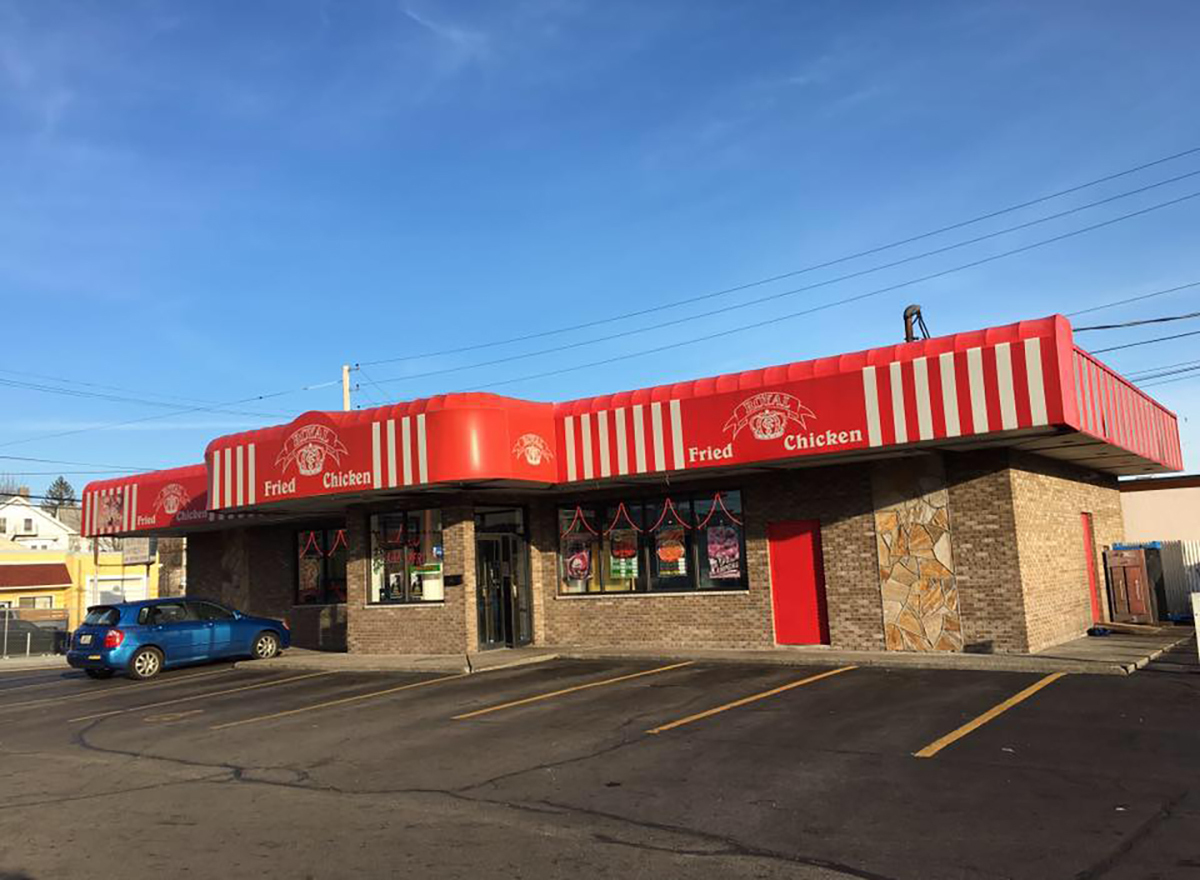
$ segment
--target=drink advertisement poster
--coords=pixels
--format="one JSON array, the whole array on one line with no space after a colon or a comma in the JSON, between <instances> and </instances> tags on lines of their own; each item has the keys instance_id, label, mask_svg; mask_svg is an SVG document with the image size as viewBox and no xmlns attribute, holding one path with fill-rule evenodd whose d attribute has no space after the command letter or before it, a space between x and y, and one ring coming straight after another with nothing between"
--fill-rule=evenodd
<instances>
[{"instance_id":1,"label":"drink advertisement poster","mask_svg":"<svg viewBox=\"0 0 1200 880\"><path fill-rule=\"evenodd\" d=\"M614 578L636 578L638 574L638 540L637 533L632 529L613 529L608 535L610 546L610 572Z\"/></svg>"},{"instance_id":2,"label":"drink advertisement poster","mask_svg":"<svg viewBox=\"0 0 1200 880\"><path fill-rule=\"evenodd\" d=\"M684 531L682 527L670 527L660 529L656 535L656 554L659 562L658 567L658 573L660 577L682 577L687 575L687 569Z\"/></svg>"},{"instance_id":3,"label":"drink advertisement poster","mask_svg":"<svg viewBox=\"0 0 1200 880\"><path fill-rule=\"evenodd\" d=\"M730 526L712 526L707 529L707 549L709 565L709 575L711 579L740 579L740 545L738 531Z\"/></svg>"},{"instance_id":4,"label":"drink advertisement poster","mask_svg":"<svg viewBox=\"0 0 1200 880\"><path fill-rule=\"evenodd\" d=\"M591 577L591 548L589 542L580 540L571 540L566 543L565 562L566 578L572 580L583 580Z\"/></svg>"}]
</instances>

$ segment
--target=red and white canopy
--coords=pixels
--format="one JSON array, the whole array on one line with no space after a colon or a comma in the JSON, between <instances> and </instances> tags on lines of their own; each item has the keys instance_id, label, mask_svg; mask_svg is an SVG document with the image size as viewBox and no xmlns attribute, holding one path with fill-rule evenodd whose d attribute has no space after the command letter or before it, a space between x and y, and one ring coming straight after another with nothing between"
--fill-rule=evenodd
<instances>
[{"instance_id":1,"label":"red and white canopy","mask_svg":"<svg viewBox=\"0 0 1200 880\"><path fill-rule=\"evenodd\" d=\"M160 496L171 481L186 489L188 518L207 511L267 511L289 501L419 491L449 486L553 487L749 465L788 466L901 454L909 449L1013 446L1114 474L1146 474L1183 468L1176 415L1075 345L1067 319L1053 317L820 359L555 404L531 402L484 393L451 394L353 412L308 412L285 425L221 437L208 444L204 466L91 484L85 493L85 534L116 534L182 525L181 513L164 514Z\"/></svg>"}]
</instances>

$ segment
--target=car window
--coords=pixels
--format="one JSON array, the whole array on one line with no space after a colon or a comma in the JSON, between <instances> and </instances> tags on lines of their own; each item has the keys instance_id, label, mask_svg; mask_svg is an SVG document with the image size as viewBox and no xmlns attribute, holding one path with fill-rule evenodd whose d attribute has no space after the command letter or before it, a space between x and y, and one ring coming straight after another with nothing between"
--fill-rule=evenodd
<instances>
[{"instance_id":1,"label":"car window","mask_svg":"<svg viewBox=\"0 0 1200 880\"><path fill-rule=\"evenodd\" d=\"M198 619L204 621L219 621L230 620L234 618L233 612L223 607L206 602L188 602L194 616Z\"/></svg>"},{"instance_id":2,"label":"car window","mask_svg":"<svg viewBox=\"0 0 1200 880\"><path fill-rule=\"evenodd\" d=\"M116 625L119 621L120 614L119 609L109 606L96 606L89 609L87 615L84 620L84 625L103 626L111 626Z\"/></svg>"},{"instance_id":3,"label":"car window","mask_svg":"<svg viewBox=\"0 0 1200 880\"><path fill-rule=\"evenodd\" d=\"M147 621L150 625L161 625L185 622L191 618L184 603L166 603L150 606Z\"/></svg>"}]
</instances>

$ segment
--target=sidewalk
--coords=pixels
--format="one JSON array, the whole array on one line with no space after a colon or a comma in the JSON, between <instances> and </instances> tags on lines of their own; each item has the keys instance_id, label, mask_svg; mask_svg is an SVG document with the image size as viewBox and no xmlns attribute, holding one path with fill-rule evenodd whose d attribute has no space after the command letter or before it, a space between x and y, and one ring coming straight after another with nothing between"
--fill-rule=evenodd
<instances>
[{"instance_id":1,"label":"sidewalk","mask_svg":"<svg viewBox=\"0 0 1200 880\"><path fill-rule=\"evenodd\" d=\"M0 657L0 673L44 669L60 669L64 670L69 669L64 655L35 655L27 658L23 656L15 656L7 658Z\"/></svg>"},{"instance_id":2,"label":"sidewalk","mask_svg":"<svg viewBox=\"0 0 1200 880\"><path fill-rule=\"evenodd\" d=\"M1103 637L1081 637L1032 655L948 653L933 654L837 650L825 647L803 647L756 650L586 648L565 646L502 649L479 653L447 655L374 655L320 652L294 648L268 662L272 668L341 671L401 671L454 673L490 671L559 659L658 660L690 660L713 663L766 664L793 666L839 666L848 665L929 669L1129 675L1166 652L1193 639L1193 628L1181 627L1141 627L1139 632L1116 633ZM261 661L245 661L260 668Z\"/></svg>"}]
</instances>

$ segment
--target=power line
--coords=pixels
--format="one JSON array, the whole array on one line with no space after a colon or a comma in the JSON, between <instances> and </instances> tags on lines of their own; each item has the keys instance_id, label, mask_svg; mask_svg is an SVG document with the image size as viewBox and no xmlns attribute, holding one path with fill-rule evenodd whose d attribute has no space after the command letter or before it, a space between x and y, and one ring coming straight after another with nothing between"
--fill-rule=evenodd
<instances>
[{"instance_id":1,"label":"power line","mask_svg":"<svg viewBox=\"0 0 1200 880\"><path fill-rule=\"evenodd\" d=\"M1140 384L1144 381L1161 379L1170 376L1194 372L1200 369L1200 364L1186 367L1182 367L1172 370L1165 370L1148 376L1144 376L1140 379L1136 380L1131 380Z\"/></svg>"},{"instance_id":2,"label":"power line","mask_svg":"<svg viewBox=\"0 0 1200 880\"><path fill-rule=\"evenodd\" d=\"M1092 331L1120 329L1145 325L1171 322L1180 320L1193 319L1200 316L1200 312L1192 312L1187 314L1136 320L1114 324L1079 327L1074 328L1075 333Z\"/></svg>"},{"instance_id":3,"label":"power line","mask_svg":"<svg viewBox=\"0 0 1200 880\"><path fill-rule=\"evenodd\" d=\"M1168 294L1195 287L1200 286L1200 281L1195 281L1186 284L1104 304L1084 309L1066 313L1066 317L1072 317L1122 305Z\"/></svg>"},{"instance_id":4,"label":"power line","mask_svg":"<svg viewBox=\"0 0 1200 880\"><path fill-rule=\"evenodd\" d=\"M1193 373L1193 374L1177 376L1173 378L1164 379L1160 381L1150 382L1140 387L1145 388L1154 387L1160 385L1171 384L1176 382L1194 378L1197 376Z\"/></svg>"},{"instance_id":5,"label":"power line","mask_svg":"<svg viewBox=\"0 0 1200 880\"><path fill-rule=\"evenodd\" d=\"M1194 192L1187 195L1032 243L933 273L781 316L775 317L702 336L570 367L557 369L473 387L468 390L480 390L568 373L678 348L772 325L827 309L877 296L996 261L1112 225L1123 221L1200 197L1200 192Z\"/></svg>"},{"instance_id":6,"label":"power line","mask_svg":"<svg viewBox=\"0 0 1200 880\"><path fill-rule=\"evenodd\" d=\"M100 392L58 387L9 379L0 377L0 387L11 387L78 398L100 399L112 402L129 403L178 410L188 409L180 404L111 394ZM276 415L255 412L221 409L211 410L218 413L259 417Z\"/></svg>"},{"instance_id":7,"label":"power line","mask_svg":"<svg viewBox=\"0 0 1200 880\"><path fill-rule=\"evenodd\" d=\"M1170 368L1200 364L1200 360L1189 361L1166 364L1135 371L1126 377L1134 380L1135 377L1146 378L1152 378L1145 374L1153 373Z\"/></svg>"},{"instance_id":8,"label":"power line","mask_svg":"<svg viewBox=\"0 0 1200 880\"><path fill-rule=\"evenodd\" d=\"M214 400L153 392L149 392L144 389L131 389L126 387L109 385L33 372L6 369L0 369L0 373L10 375L55 382L67 385L77 385L82 387L121 392L129 394L143 395L136 400L145 400L145 396L156 397L193 403L200 403L217 404ZM278 413L235 413L259 416L278 416Z\"/></svg>"},{"instance_id":9,"label":"power line","mask_svg":"<svg viewBox=\"0 0 1200 880\"><path fill-rule=\"evenodd\" d=\"M6 460L21 461L42 464L55 464L101 468L111 468L113 472L136 473L160 469L158 468L138 468L90 462L71 461L0 454L0 460Z\"/></svg>"},{"instance_id":10,"label":"power line","mask_svg":"<svg viewBox=\"0 0 1200 880\"><path fill-rule=\"evenodd\" d=\"M159 414L102 425L51 433L27 438L0 443L0 448L26 443L105 430L181 415L202 412L211 412L220 408L274 398L333 386L341 384L340 380L311 384L294 389L257 395L206 407L196 407L171 413Z\"/></svg>"},{"instance_id":11,"label":"power line","mask_svg":"<svg viewBox=\"0 0 1200 880\"><path fill-rule=\"evenodd\" d=\"M1090 354L1097 354L1126 349L1134 347L1182 338L1200 335L1200 330L1185 333L1153 338L1136 342L1092 350Z\"/></svg>"},{"instance_id":12,"label":"power line","mask_svg":"<svg viewBox=\"0 0 1200 880\"><path fill-rule=\"evenodd\" d=\"M61 470L52 470L50 471L0 471L0 477L53 476L96 476L108 474L122 474L126 471L102 470L89 470L83 471Z\"/></svg>"},{"instance_id":13,"label":"power line","mask_svg":"<svg viewBox=\"0 0 1200 880\"><path fill-rule=\"evenodd\" d=\"M662 329L750 307L861 277L962 248L1049 222L1200 174L1200 169L1191 172L1026 222L893 261L799 287L762 296L743 302L619 332L603 336L584 339L532 352L511 355L477 363L450 367L380 380L384 383L408 381L503 364L608 342L639 334L658 331Z\"/></svg>"},{"instance_id":14,"label":"power line","mask_svg":"<svg viewBox=\"0 0 1200 880\"><path fill-rule=\"evenodd\" d=\"M734 286L600 319L514 337L418 354L361 362L370 365L436 357L479 350L536 339L589 328L645 315L757 287L879 253L972 225L1077 192L1200 152L1200 146L1192 148L1055 192L902 239L819 263Z\"/></svg>"}]
</instances>

